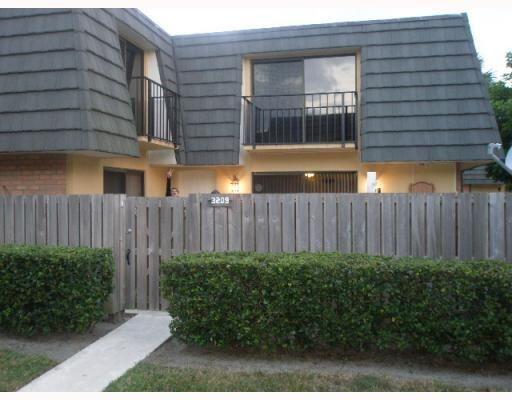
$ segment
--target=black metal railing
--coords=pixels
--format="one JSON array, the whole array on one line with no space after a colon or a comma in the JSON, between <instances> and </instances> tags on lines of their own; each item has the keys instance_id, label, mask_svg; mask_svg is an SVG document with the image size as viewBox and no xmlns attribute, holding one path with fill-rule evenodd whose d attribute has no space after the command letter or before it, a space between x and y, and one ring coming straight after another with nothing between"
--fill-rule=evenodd
<instances>
[{"instance_id":1,"label":"black metal railing","mask_svg":"<svg viewBox=\"0 0 512 400\"><path fill-rule=\"evenodd\" d=\"M294 95L277 95L243 96L244 124L244 144L254 146L266 144L278 145L285 144L356 143L357 139L357 92L336 92L334 93L318 93Z\"/></svg>"},{"instance_id":2,"label":"black metal railing","mask_svg":"<svg viewBox=\"0 0 512 400\"><path fill-rule=\"evenodd\" d=\"M178 125L178 114L179 100L178 96L175 92L152 80L146 77L133 77L130 82L129 87L130 96L132 101L132 109L138 136L147 136L148 140L157 139L164 141L173 143L177 135Z\"/></svg>"}]
</instances>

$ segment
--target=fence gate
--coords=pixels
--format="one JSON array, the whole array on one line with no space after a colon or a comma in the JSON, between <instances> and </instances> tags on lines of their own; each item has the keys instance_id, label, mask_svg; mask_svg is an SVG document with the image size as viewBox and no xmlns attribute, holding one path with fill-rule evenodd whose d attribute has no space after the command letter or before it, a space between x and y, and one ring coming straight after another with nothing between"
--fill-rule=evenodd
<instances>
[{"instance_id":1,"label":"fence gate","mask_svg":"<svg viewBox=\"0 0 512 400\"><path fill-rule=\"evenodd\" d=\"M147 309L154 310L165 309L168 305L161 294L160 285L160 262L184 252L184 199L171 197L163 198L127 197L125 206L126 220L126 252L125 309Z\"/></svg>"}]
</instances>

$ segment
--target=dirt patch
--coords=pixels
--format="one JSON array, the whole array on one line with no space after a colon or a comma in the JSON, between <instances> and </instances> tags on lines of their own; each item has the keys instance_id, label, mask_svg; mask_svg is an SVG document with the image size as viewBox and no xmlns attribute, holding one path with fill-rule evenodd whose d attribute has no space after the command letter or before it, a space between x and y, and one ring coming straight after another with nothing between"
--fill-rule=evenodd
<instances>
[{"instance_id":1,"label":"dirt patch","mask_svg":"<svg viewBox=\"0 0 512 400\"><path fill-rule=\"evenodd\" d=\"M98 323L88 332L81 334L58 334L43 336L36 336L28 338L4 334L0 333L0 348L30 355L43 355L57 362L62 362L119 326L127 320L130 316L125 316L114 322L110 321L103 321Z\"/></svg>"},{"instance_id":2,"label":"dirt patch","mask_svg":"<svg viewBox=\"0 0 512 400\"><path fill-rule=\"evenodd\" d=\"M420 365L407 361L386 362L360 359L356 360L317 358L310 356L273 355L268 357L255 354L232 353L186 345L175 339L170 339L148 357L145 361L162 366L184 368L203 368L227 371L236 371L251 372L258 371L270 373L295 372L303 372L325 374L342 374L347 376L360 375L373 375L398 380L412 380L433 381L483 390L483 389L512 391L512 373L491 371L472 372L456 371L450 369Z\"/></svg>"}]
</instances>

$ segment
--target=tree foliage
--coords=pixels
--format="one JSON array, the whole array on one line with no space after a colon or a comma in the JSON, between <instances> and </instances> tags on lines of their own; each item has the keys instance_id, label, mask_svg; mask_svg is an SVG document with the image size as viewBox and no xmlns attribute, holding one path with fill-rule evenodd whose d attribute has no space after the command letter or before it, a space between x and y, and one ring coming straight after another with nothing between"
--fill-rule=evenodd
<instances>
[{"instance_id":1,"label":"tree foliage","mask_svg":"<svg viewBox=\"0 0 512 400\"><path fill-rule=\"evenodd\" d=\"M503 79L497 79L490 73L485 74L485 76L488 86L491 103L494 111L501 136L504 150L507 151L510 149L512 142L512 51L507 53L506 58L506 65L509 71L503 75ZM509 188L512 184L512 177L497 164L495 163L488 166L487 171L488 176L494 179L507 183Z\"/></svg>"}]
</instances>

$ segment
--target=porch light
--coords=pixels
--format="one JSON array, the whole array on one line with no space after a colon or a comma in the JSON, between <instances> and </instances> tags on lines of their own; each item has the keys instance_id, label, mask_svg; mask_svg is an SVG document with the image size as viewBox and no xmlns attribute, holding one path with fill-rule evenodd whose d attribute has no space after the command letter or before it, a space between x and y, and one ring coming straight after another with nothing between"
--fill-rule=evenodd
<instances>
[{"instance_id":1,"label":"porch light","mask_svg":"<svg viewBox=\"0 0 512 400\"><path fill-rule=\"evenodd\" d=\"M307 179L313 178L316 175L314 174L316 173L308 172L304 174Z\"/></svg>"},{"instance_id":2,"label":"porch light","mask_svg":"<svg viewBox=\"0 0 512 400\"><path fill-rule=\"evenodd\" d=\"M239 178L235 175L234 174L230 184L231 188L231 193L239 193Z\"/></svg>"},{"instance_id":3,"label":"porch light","mask_svg":"<svg viewBox=\"0 0 512 400\"><path fill-rule=\"evenodd\" d=\"M376 172L372 171L371 172L367 172L367 192L370 193L376 193L377 191L377 177Z\"/></svg>"}]
</instances>

